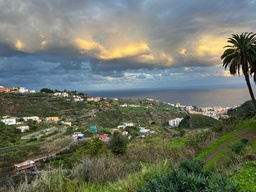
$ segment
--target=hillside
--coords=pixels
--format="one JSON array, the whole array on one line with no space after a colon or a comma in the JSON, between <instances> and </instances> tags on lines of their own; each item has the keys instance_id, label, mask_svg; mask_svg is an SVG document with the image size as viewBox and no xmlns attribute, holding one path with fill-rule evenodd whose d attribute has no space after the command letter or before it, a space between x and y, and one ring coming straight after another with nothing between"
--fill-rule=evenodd
<instances>
[{"instance_id":1,"label":"hillside","mask_svg":"<svg viewBox=\"0 0 256 192\"><path fill-rule=\"evenodd\" d=\"M181 122L180 123L178 127L181 128L193 129L208 128L213 127L218 124L219 124L219 121L211 117L206 116L197 114L190 114L186 116L185 116Z\"/></svg>"},{"instance_id":2,"label":"hillside","mask_svg":"<svg viewBox=\"0 0 256 192\"><path fill-rule=\"evenodd\" d=\"M66 121L71 121L73 125L78 125L87 126L96 124L101 127L115 127L120 123L126 121L134 121L144 126L149 124L149 122L154 122L158 124L163 124L172 115L178 111L175 108L160 102L144 100L130 100L120 99L117 101L110 99L102 99L98 102L94 102L92 101L86 102L87 97L84 96L84 101L75 102L73 96L65 97L57 97L52 94L46 93L23 94L15 93L0 93L0 116L14 116L18 117L31 116L36 116L43 117L56 116ZM125 103L134 103L132 104L142 106L137 108L131 107L121 108L118 106ZM108 106L106 105L106 101L111 104Z\"/></svg>"},{"instance_id":3,"label":"hillside","mask_svg":"<svg viewBox=\"0 0 256 192\"><path fill-rule=\"evenodd\" d=\"M203 185L205 190L225 188L225 191L236 191L238 179L236 175L236 170L248 161L247 155L255 156L256 151L251 149L255 146L255 117L246 119L232 118L221 121L205 116L192 114L188 116L184 111L180 111L168 104L152 100L113 99L101 98L98 102L86 101L86 96L83 101L75 102L72 97L55 97L51 94L40 93L33 95L12 94L0 94L0 99L9 105L2 105L1 115L18 116L20 122L28 124L31 128L23 133L17 130L15 125L8 125L0 124L0 141L0 185L6 187L2 190L31 191L57 191L61 188L64 191L150 191L154 188L165 187L166 181L180 181L170 187L175 188L181 185L187 189ZM107 136L114 141L115 136L111 134L111 129L126 122L132 122L134 126L129 126L121 130L117 141L118 145L114 145L110 142L103 142L94 136L99 135ZM15 172L13 168L16 164L28 160L33 160L37 162L37 171L33 172L29 169ZM167 123L169 119L175 117L185 117L177 130L172 128L170 132L166 132ZM68 126L59 122L48 122L43 119L49 115L57 116L62 120L72 120L72 126ZM44 121L40 123L32 122L23 122L21 117L38 115ZM85 137L75 142L70 136L75 132L83 133ZM121 145L125 145L123 154L115 154L112 147L118 150ZM96 132L89 129L90 125L96 125L98 129ZM141 127L148 129L147 133L139 132ZM182 129L187 127L185 135L178 132ZM122 131L127 131L128 135L119 137ZM216 186L216 180L225 182ZM193 183L189 182L191 176L195 179ZM180 179L176 178L175 173L180 174ZM29 185L25 179L25 173L29 181ZM182 184L184 182L192 184L187 186ZM238 170L242 172L244 168Z\"/></svg>"},{"instance_id":4,"label":"hillside","mask_svg":"<svg viewBox=\"0 0 256 192\"><path fill-rule=\"evenodd\" d=\"M240 117L238 118L247 117L251 117L255 115L256 113L255 108L252 101L250 100L248 101L247 101L240 106L228 110L228 115L232 117Z\"/></svg>"}]
</instances>

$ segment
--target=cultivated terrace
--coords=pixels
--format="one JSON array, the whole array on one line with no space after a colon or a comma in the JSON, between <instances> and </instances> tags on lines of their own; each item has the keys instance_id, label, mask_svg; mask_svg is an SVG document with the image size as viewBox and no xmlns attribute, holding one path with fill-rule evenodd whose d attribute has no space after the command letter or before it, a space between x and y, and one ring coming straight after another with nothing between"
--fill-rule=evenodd
<instances>
[{"instance_id":1,"label":"cultivated terrace","mask_svg":"<svg viewBox=\"0 0 256 192\"><path fill-rule=\"evenodd\" d=\"M255 176L252 170L255 169L256 123L253 109L247 110L241 105L239 110L230 110L231 117L227 118L214 119L208 116L191 114L184 108L151 99L130 99L93 97L74 91L61 91L44 88L38 93L20 93L14 92L0 93L0 190L15 191L156 191L156 189L171 191L212 191L240 191L255 190ZM178 118L181 122L175 126L169 124ZM239 117L235 111L245 114ZM168 181L172 183L167 186Z\"/></svg>"}]
</instances>

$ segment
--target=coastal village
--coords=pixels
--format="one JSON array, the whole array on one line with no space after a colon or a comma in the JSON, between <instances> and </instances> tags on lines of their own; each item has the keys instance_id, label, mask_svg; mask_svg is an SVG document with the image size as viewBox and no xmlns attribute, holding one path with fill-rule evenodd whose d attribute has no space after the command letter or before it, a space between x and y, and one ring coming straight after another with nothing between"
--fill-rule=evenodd
<instances>
[{"instance_id":1,"label":"coastal village","mask_svg":"<svg viewBox=\"0 0 256 192\"><path fill-rule=\"evenodd\" d=\"M198 114L207 116L212 117L218 120L220 118L228 118L227 113L227 111L231 108L229 107L223 107L219 106L205 107L189 106L185 106L179 103L174 104L170 103L168 103L170 106L178 108L185 111L190 114ZM36 92L35 90L30 90L24 87L14 87L10 88L8 87L0 86L0 92L4 92L8 93L9 92L29 94L37 93ZM73 101L78 102L89 102L87 101L99 102L101 99L101 97L87 97L85 101L81 96L77 95L72 95ZM8 125L12 125L19 124L21 123L17 122L17 118L21 118L19 117L15 117L3 116L1 121ZM177 127L182 119L183 118L175 118L169 120L169 125L175 127ZM25 120L23 121L34 120L32 121L37 121L38 123L42 121L39 117L35 116L31 116L33 117L21 117ZM69 97L69 94L65 92L58 92L53 94L53 97ZM51 121L56 122L60 121L59 117L47 117L43 120L48 121ZM119 106L121 107L133 107L138 108L143 106L139 106L141 105L127 104L123 104ZM29 128L22 126L19 129L23 132L27 129ZM71 126L71 122L67 122L61 121L61 123L66 124ZM152 99L148 99L146 100L159 102L160 101ZM123 125L119 125L118 128L122 127L122 128L126 127ZM104 103L108 106L111 104L108 102ZM133 124L131 125L128 124L127 126L134 126ZM114 98L114 100L118 100L118 98ZM153 106L148 106L146 107L150 108Z\"/></svg>"},{"instance_id":2,"label":"coastal village","mask_svg":"<svg viewBox=\"0 0 256 192\"><path fill-rule=\"evenodd\" d=\"M54 124L63 126L62 131L59 135L63 134L68 128L73 126L71 121L66 121L57 116L40 117L35 114L32 116L23 116L15 117L7 115L0 117L2 123L6 125L14 125L21 133L25 133L29 131L30 127L28 122L32 122L37 124L44 123L48 123L54 126L40 131L31 133L21 137L21 140L27 140L32 138L39 139L43 136L50 135L58 130L54 125ZM155 134L155 131L143 126L137 125L133 122L123 122L115 127L113 127L109 130L110 134L104 133L99 133L97 125L90 125L89 130L93 133L91 137L89 137L83 133L78 131L73 132L69 137L71 142L78 142L81 140L93 138L98 138L107 144L111 140L111 136L114 132L118 132L129 139L131 138L131 134L124 128L138 126L138 134L142 139L150 135ZM227 110L230 108L225 108L217 106L213 107L209 107L201 108L194 106L184 106L179 103L174 104L166 103L166 104L179 110L185 112L189 114L198 114L208 116L218 120L220 118L227 118ZM66 98L67 101L74 102L93 102L97 103L105 99L104 98L98 97L93 97L83 96L78 94L74 94L70 95L68 92L60 91L52 94L52 98ZM41 161L46 159L46 155L44 155L35 159L30 159L23 162L16 163L13 165L14 169L18 171L23 170L33 170ZM30 90L24 87L14 87L10 88L8 87L0 86L0 92L3 93L36 94L36 90ZM183 118L177 117L167 119L169 128L174 128L178 127ZM130 104L124 103L118 107L125 108L152 108L153 105L143 106L136 104ZM107 107L111 105L107 100L104 104ZM146 99L149 101L159 102L159 101L152 99ZM94 110L92 108L91 116L95 116ZM56 152L52 154L47 154L47 156L54 155L58 152ZM66 146L59 150L63 150L69 146ZM118 98L114 98L113 100L118 101Z\"/></svg>"}]
</instances>

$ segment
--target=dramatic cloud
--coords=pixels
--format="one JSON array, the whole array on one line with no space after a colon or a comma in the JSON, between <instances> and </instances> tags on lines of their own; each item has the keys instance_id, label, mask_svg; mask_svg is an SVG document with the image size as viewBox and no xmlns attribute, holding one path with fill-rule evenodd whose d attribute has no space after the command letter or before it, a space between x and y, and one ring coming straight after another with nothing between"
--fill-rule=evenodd
<instances>
[{"instance_id":1,"label":"dramatic cloud","mask_svg":"<svg viewBox=\"0 0 256 192\"><path fill-rule=\"evenodd\" d=\"M97 89L146 87L154 86L176 86L213 83L234 82L221 66L220 56L228 38L233 34L245 32L256 32L256 15L255 10L256 2L251 0L231 0L227 2L219 0L214 1L194 0L162 0L154 1L146 0L142 1L134 0L76 0L72 1L66 0L47 0L43 1L23 0L14 0L10 1L0 0L0 81L3 86L25 86L39 90L43 87L76 89L78 90Z\"/></svg>"}]
</instances>

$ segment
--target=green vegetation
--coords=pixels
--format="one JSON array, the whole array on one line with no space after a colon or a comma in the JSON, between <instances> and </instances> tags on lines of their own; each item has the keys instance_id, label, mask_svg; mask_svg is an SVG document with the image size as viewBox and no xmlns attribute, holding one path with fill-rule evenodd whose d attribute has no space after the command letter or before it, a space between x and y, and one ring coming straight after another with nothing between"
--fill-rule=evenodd
<instances>
[{"instance_id":1,"label":"green vegetation","mask_svg":"<svg viewBox=\"0 0 256 192\"><path fill-rule=\"evenodd\" d=\"M256 180L256 171L255 173L256 167L256 161L250 161L252 162L247 162L242 165L242 168L237 171L231 178L232 181L238 185L239 189L239 191L246 191L251 192L256 191L256 184L255 186Z\"/></svg>"},{"instance_id":2,"label":"green vegetation","mask_svg":"<svg viewBox=\"0 0 256 192\"><path fill-rule=\"evenodd\" d=\"M218 191L233 192L238 191L235 184L234 184L226 177L222 175L209 171L203 172L202 167L203 169L203 161L199 160L188 161L188 160L181 163L178 169L173 170L167 175L162 174L155 178L148 181L143 188L138 190L138 192L164 191L189 191L193 192L202 191Z\"/></svg>"},{"instance_id":3,"label":"green vegetation","mask_svg":"<svg viewBox=\"0 0 256 192\"><path fill-rule=\"evenodd\" d=\"M231 148L232 152L236 153L234 154L239 154L244 150L248 143L248 139L243 138L243 139L240 140L240 141L233 143L229 145L229 148Z\"/></svg>"},{"instance_id":4,"label":"green vegetation","mask_svg":"<svg viewBox=\"0 0 256 192\"><path fill-rule=\"evenodd\" d=\"M222 160L220 159L225 158L226 154L227 156L228 149L224 149L222 150L213 158L205 165L205 170L211 169L212 168L216 166L216 164L217 164Z\"/></svg>"},{"instance_id":5,"label":"green vegetation","mask_svg":"<svg viewBox=\"0 0 256 192\"><path fill-rule=\"evenodd\" d=\"M240 132L243 128L242 125L238 130L225 135L221 137L210 145L210 146L201 151L199 155L196 157L200 159L204 158L215 150L222 144L226 142L230 139L232 138Z\"/></svg>"},{"instance_id":6,"label":"green vegetation","mask_svg":"<svg viewBox=\"0 0 256 192\"><path fill-rule=\"evenodd\" d=\"M13 191L101 191L125 191L153 191L166 189L168 191L221 191L240 191L245 185L246 179L237 178L236 173L244 170L243 164L247 161L247 154L255 155L255 141L251 135L255 134L256 124L255 117L246 116L242 119L235 117L218 121L209 117L193 114L185 118L188 127L166 130L166 123L170 117L184 117L185 113L160 102L148 100L128 100L122 99L118 100L104 99L97 103L93 102L74 102L70 98L53 97L51 93L38 93L33 95L12 94L0 94L0 99L6 99L11 103L19 103L20 108L0 109L5 114L18 114L22 113L21 109L28 111L36 115L36 107L42 105L42 109L46 109L46 114L42 113L44 118L47 114L50 107L52 116L57 116L64 121L71 121L73 126L68 127L60 123L52 124L45 122L38 123L30 121L26 123L23 118L19 118L20 122L31 125L29 131L22 133L13 126L7 126L2 123L0 125L0 138L2 142L2 147L8 147L0 149L0 159L1 171L10 171L14 163L25 161L30 158L34 159L46 155L46 160L41 162L39 167L40 173L36 178L13 183ZM129 134L129 140L117 132L111 136L110 129L115 128L125 122L133 122L134 126L124 128ZM107 134L112 140L106 144L99 139L93 139L94 134ZM71 135L75 132L85 133L85 138L71 143ZM140 126L155 131L155 134L144 135L138 131ZM138 105L141 107L119 107L123 103ZM90 125L96 125L98 130L94 132L90 130ZM37 131L39 135L29 136ZM248 171L254 168L251 164ZM233 184L227 177L231 177ZM109 107L105 102L111 103ZM27 139L21 140L25 135ZM35 109L30 105L36 105ZM187 158L191 160L184 162Z\"/></svg>"},{"instance_id":7,"label":"green vegetation","mask_svg":"<svg viewBox=\"0 0 256 192\"><path fill-rule=\"evenodd\" d=\"M182 128L199 129L212 127L220 123L219 122L219 121L211 117L206 116L202 115L194 114L190 114L183 118L183 119L180 123L178 127L178 128Z\"/></svg>"},{"instance_id":8,"label":"green vegetation","mask_svg":"<svg viewBox=\"0 0 256 192\"><path fill-rule=\"evenodd\" d=\"M126 153L127 147L127 138L123 136L118 132L114 132L113 136L109 143L109 147L112 153L114 153L116 155L124 155Z\"/></svg>"},{"instance_id":9,"label":"green vegetation","mask_svg":"<svg viewBox=\"0 0 256 192\"><path fill-rule=\"evenodd\" d=\"M92 139L94 140L88 140L84 141L82 147L79 148L75 151L74 156L77 159L82 159L84 155L92 158L96 158L102 155L107 154L107 148L104 143L100 139L96 138Z\"/></svg>"},{"instance_id":10,"label":"green vegetation","mask_svg":"<svg viewBox=\"0 0 256 192\"><path fill-rule=\"evenodd\" d=\"M241 106L234 108L228 110L228 115L233 116L231 117L241 118L245 118L247 119L253 117L256 113L256 111L252 101L246 101L246 102L241 105Z\"/></svg>"}]
</instances>

